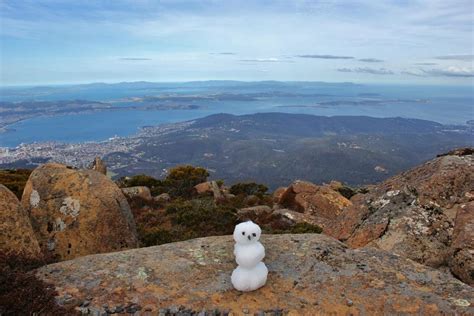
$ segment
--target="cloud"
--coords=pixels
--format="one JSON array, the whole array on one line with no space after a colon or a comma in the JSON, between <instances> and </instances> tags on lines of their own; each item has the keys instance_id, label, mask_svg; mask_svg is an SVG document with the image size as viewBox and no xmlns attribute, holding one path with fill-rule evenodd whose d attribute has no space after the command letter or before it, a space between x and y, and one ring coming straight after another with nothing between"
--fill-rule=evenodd
<instances>
[{"instance_id":1,"label":"cloud","mask_svg":"<svg viewBox=\"0 0 474 316\"><path fill-rule=\"evenodd\" d=\"M437 63L426 62L423 62L419 63L415 63L415 65L428 66L438 65L437 64Z\"/></svg>"},{"instance_id":2,"label":"cloud","mask_svg":"<svg viewBox=\"0 0 474 316\"><path fill-rule=\"evenodd\" d=\"M124 58L119 58L119 60L128 61L149 61L153 59L149 58L133 57L122 57Z\"/></svg>"},{"instance_id":3,"label":"cloud","mask_svg":"<svg viewBox=\"0 0 474 316\"><path fill-rule=\"evenodd\" d=\"M212 55L236 55L236 53L232 52L219 52L215 53L209 53Z\"/></svg>"},{"instance_id":4,"label":"cloud","mask_svg":"<svg viewBox=\"0 0 474 316\"><path fill-rule=\"evenodd\" d=\"M354 59L354 57L350 56L346 56L328 55L322 55L310 54L307 54L303 55L297 55L296 57L304 58L319 59Z\"/></svg>"},{"instance_id":5,"label":"cloud","mask_svg":"<svg viewBox=\"0 0 474 316\"><path fill-rule=\"evenodd\" d=\"M474 70L466 67L456 67L452 66L445 69L436 69L424 70L422 71L428 75L434 76L455 77L474 77Z\"/></svg>"},{"instance_id":6,"label":"cloud","mask_svg":"<svg viewBox=\"0 0 474 316\"><path fill-rule=\"evenodd\" d=\"M366 62L371 63L385 62L384 61L384 60L373 58L361 58L363 59L358 59L358 61Z\"/></svg>"},{"instance_id":7,"label":"cloud","mask_svg":"<svg viewBox=\"0 0 474 316\"><path fill-rule=\"evenodd\" d=\"M406 75L420 77L425 77L427 76L423 73L421 73L410 71L402 71L401 73L402 75Z\"/></svg>"},{"instance_id":8,"label":"cloud","mask_svg":"<svg viewBox=\"0 0 474 316\"><path fill-rule=\"evenodd\" d=\"M271 63L288 62L294 62L290 60L283 60L276 58L257 58L255 59L244 59L238 60L242 62L255 63Z\"/></svg>"},{"instance_id":9,"label":"cloud","mask_svg":"<svg viewBox=\"0 0 474 316\"><path fill-rule=\"evenodd\" d=\"M443 69L420 69L417 71L403 71L402 74L420 77L449 77L466 78L470 78L474 77L474 69L469 68L465 67L458 67L453 66Z\"/></svg>"},{"instance_id":10,"label":"cloud","mask_svg":"<svg viewBox=\"0 0 474 316\"><path fill-rule=\"evenodd\" d=\"M465 61L469 61L474 60L474 55L471 55L468 54L464 55L453 55L439 56L435 57L436 59L443 60L454 60Z\"/></svg>"},{"instance_id":11,"label":"cloud","mask_svg":"<svg viewBox=\"0 0 474 316\"><path fill-rule=\"evenodd\" d=\"M360 67L356 68L340 68L336 70L340 72L353 73L364 73L368 74L385 75L390 75L394 74L394 72L390 70L384 68L374 69L376 68L363 67L364 68Z\"/></svg>"}]
</instances>

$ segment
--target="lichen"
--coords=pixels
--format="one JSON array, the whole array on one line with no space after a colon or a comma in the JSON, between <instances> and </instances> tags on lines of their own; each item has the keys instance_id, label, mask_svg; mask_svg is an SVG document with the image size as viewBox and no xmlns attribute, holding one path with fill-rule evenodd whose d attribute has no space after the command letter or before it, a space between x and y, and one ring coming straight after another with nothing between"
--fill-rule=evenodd
<instances>
[{"instance_id":1,"label":"lichen","mask_svg":"<svg viewBox=\"0 0 474 316\"><path fill-rule=\"evenodd\" d=\"M148 273L147 275L146 271L144 267L139 267L138 270L137 275L136 277L141 280L145 282L148 277Z\"/></svg>"},{"instance_id":2,"label":"lichen","mask_svg":"<svg viewBox=\"0 0 474 316\"><path fill-rule=\"evenodd\" d=\"M456 305L459 306L465 307L469 307L471 305L470 302L464 299L461 299L451 298L451 302Z\"/></svg>"},{"instance_id":3,"label":"lichen","mask_svg":"<svg viewBox=\"0 0 474 316\"><path fill-rule=\"evenodd\" d=\"M63 201L59 211L63 214L66 215L72 216L74 218L78 216L80 212L80 204L79 200L74 199L70 197L66 197Z\"/></svg>"},{"instance_id":4,"label":"lichen","mask_svg":"<svg viewBox=\"0 0 474 316\"><path fill-rule=\"evenodd\" d=\"M56 217L54 229L56 231L63 231L67 226L62 219L58 217L57 219Z\"/></svg>"},{"instance_id":5,"label":"lichen","mask_svg":"<svg viewBox=\"0 0 474 316\"><path fill-rule=\"evenodd\" d=\"M40 200L40 196L38 192L39 191L33 190L32 191L30 195L30 204L32 208L38 207Z\"/></svg>"}]
</instances>

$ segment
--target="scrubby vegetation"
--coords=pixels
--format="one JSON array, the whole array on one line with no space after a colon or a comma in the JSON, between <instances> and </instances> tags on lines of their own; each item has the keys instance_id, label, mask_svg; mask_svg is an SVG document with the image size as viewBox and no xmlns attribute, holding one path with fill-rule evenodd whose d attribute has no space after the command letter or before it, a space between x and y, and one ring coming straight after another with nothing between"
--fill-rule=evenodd
<instances>
[{"instance_id":1,"label":"scrubby vegetation","mask_svg":"<svg viewBox=\"0 0 474 316\"><path fill-rule=\"evenodd\" d=\"M146 175L140 175L120 179L118 183L121 187L136 186L148 186L154 196L164 193L169 193L171 201L146 201L138 197L130 198L129 202L135 218L140 241L142 246L150 246L200 237L231 234L239 220L237 214L238 209L259 205L273 206L273 200L265 185L252 182L235 184L227 189L222 181L215 181L226 198L217 202L213 197L212 192L197 193L194 186L207 181L209 174L206 169L190 166L180 166L170 170L168 175L164 180L159 180ZM265 233L320 233L322 228L305 223L301 223L285 230L277 230L261 225Z\"/></svg>"},{"instance_id":2,"label":"scrubby vegetation","mask_svg":"<svg viewBox=\"0 0 474 316\"><path fill-rule=\"evenodd\" d=\"M191 198L195 193L194 186L207 180L209 174L207 170L203 168L185 165L183 166L179 166L171 169L165 179L161 180L142 174L130 177L124 177L119 179L118 183L121 187L144 186L148 187L153 195L158 195L162 193L167 193L176 198L179 197Z\"/></svg>"},{"instance_id":3,"label":"scrubby vegetation","mask_svg":"<svg viewBox=\"0 0 474 316\"><path fill-rule=\"evenodd\" d=\"M251 195L262 196L268 191L268 187L262 184L258 184L253 182L251 183L238 183L231 186L230 191L231 194L238 195L242 194L245 195Z\"/></svg>"},{"instance_id":4,"label":"scrubby vegetation","mask_svg":"<svg viewBox=\"0 0 474 316\"><path fill-rule=\"evenodd\" d=\"M58 305L54 299L57 294L52 285L48 284L37 278L31 270L50 262L45 259L33 259L21 253L11 253L0 252L0 315L77 315L73 308L67 309Z\"/></svg>"},{"instance_id":5,"label":"scrubby vegetation","mask_svg":"<svg viewBox=\"0 0 474 316\"><path fill-rule=\"evenodd\" d=\"M22 195L24 187L32 171L33 170L27 169L7 169L5 170L0 170L0 183L4 185L9 189L20 199Z\"/></svg>"},{"instance_id":6,"label":"scrubby vegetation","mask_svg":"<svg viewBox=\"0 0 474 316\"><path fill-rule=\"evenodd\" d=\"M316 225L314 225L304 222L300 223L296 223L294 226L287 230L282 230L274 231L270 232L275 234L282 233L303 234L308 233L315 233L319 234L322 233L322 228Z\"/></svg>"}]
</instances>

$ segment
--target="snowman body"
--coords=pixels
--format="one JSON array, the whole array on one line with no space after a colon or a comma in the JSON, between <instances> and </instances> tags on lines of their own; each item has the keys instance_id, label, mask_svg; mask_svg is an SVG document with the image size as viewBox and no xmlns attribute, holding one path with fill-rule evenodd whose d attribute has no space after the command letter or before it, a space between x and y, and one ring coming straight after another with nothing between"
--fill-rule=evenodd
<instances>
[{"instance_id":1,"label":"snowman body","mask_svg":"<svg viewBox=\"0 0 474 316\"><path fill-rule=\"evenodd\" d=\"M238 267L232 272L231 280L234 288L240 291L253 291L265 285L268 273L268 269L262 261L265 256L265 250L263 246L259 241L261 230L259 226L252 222L248 221L237 225L234 231L234 239L236 243L234 247L234 253Z\"/></svg>"}]
</instances>

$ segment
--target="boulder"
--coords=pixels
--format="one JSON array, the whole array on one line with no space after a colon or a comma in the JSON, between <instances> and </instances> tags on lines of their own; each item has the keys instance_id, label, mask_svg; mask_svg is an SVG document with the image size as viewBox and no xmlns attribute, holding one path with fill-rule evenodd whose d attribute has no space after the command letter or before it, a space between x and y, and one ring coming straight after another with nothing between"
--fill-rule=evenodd
<instances>
[{"instance_id":1,"label":"boulder","mask_svg":"<svg viewBox=\"0 0 474 316\"><path fill-rule=\"evenodd\" d=\"M7 188L4 185L0 184L0 250L3 252L17 252L28 257L37 258L41 256L40 248L29 219L27 212L24 210L17 197Z\"/></svg>"},{"instance_id":2,"label":"boulder","mask_svg":"<svg viewBox=\"0 0 474 316\"><path fill-rule=\"evenodd\" d=\"M309 215L317 219L317 225L325 227L328 222L334 219L342 213L343 209L351 205L351 201L346 198L329 186L320 186L304 181L295 181L282 193L277 203L286 208Z\"/></svg>"},{"instance_id":3,"label":"boulder","mask_svg":"<svg viewBox=\"0 0 474 316\"><path fill-rule=\"evenodd\" d=\"M267 205L261 205L239 209L237 212L237 216L239 221L245 221L250 220L256 223L265 229L281 230L290 228L292 226L296 223L295 221L286 216L282 213L275 211Z\"/></svg>"},{"instance_id":4,"label":"boulder","mask_svg":"<svg viewBox=\"0 0 474 316\"><path fill-rule=\"evenodd\" d=\"M133 187L128 187L120 189L122 190L122 191L128 199L131 199L137 197L147 201L151 201L153 199L151 195L150 190L148 187L144 186L135 186Z\"/></svg>"},{"instance_id":5,"label":"boulder","mask_svg":"<svg viewBox=\"0 0 474 316\"><path fill-rule=\"evenodd\" d=\"M214 198L214 200L218 201L222 201L226 198L225 197L224 193L219 186L216 181L207 181L209 182L205 182L195 185L197 186L193 186L198 194L212 194Z\"/></svg>"},{"instance_id":6,"label":"boulder","mask_svg":"<svg viewBox=\"0 0 474 316\"><path fill-rule=\"evenodd\" d=\"M30 213L31 222L41 248L46 248L53 254L64 260L95 253L108 252L137 247L138 245L135 225L129 205L121 190L109 179L101 173L91 170L76 170L60 164L49 163L39 167L33 171L26 185L22 198L22 206Z\"/></svg>"},{"instance_id":7,"label":"boulder","mask_svg":"<svg viewBox=\"0 0 474 316\"><path fill-rule=\"evenodd\" d=\"M273 193L273 199L275 203L278 203L281 199L282 194L288 189L285 187L278 187Z\"/></svg>"},{"instance_id":8,"label":"boulder","mask_svg":"<svg viewBox=\"0 0 474 316\"><path fill-rule=\"evenodd\" d=\"M469 202L460 206L456 217L452 240L451 249L449 260L449 265L453 274L469 285L474 286L474 202Z\"/></svg>"},{"instance_id":9,"label":"boulder","mask_svg":"<svg viewBox=\"0 0 474 316\"><path fill-rule=\"evenodd\" d=\"M159 195L154 197L153 198L154 201L160 203L165 203L170 201L171 199L170 195L167 193L163 193Z\"/></svg>"},{"instance_id":10,"label":"boulder","mask_svg":"<svg viewBox=\"0 0 474 316\"><path fill-rule=\"evenodd\" d=\"M231 236L209 237L145 248L106 254L93 255L42 267L36 271L37 277L54 285L58 293L57 299L61 304L72 303L85 314L96 315L120 311L132 314L139 310L148 311L152 314L181 313L185 315L205 310L209 313L215 313L215 309L229 312L234 315L249 314L327 315L408 315L466 315L474 313L474 292L472 288L446 273L416 263L410 260L374 248L348 249L346 245L327 236L316 234L282 235L264 235L261 240L266 249L265 262L269 270L268 280L265 286L253 292L244 293L234 290L229 277L236 266L233 252L234 242Z\"/></svg>"},{"instance_id":11,"label":"boulder","mask_svg":"<svg viewBox=\"0 0 474 316\"><path fill-rule=\"evenodd\" d=\"M91 164L89 168L89 169L94 170L101 173L105 175L107 174L107 169L106 165L102 160L100 157L95 157L94 161Z\"/></svg>"}]
</instances>

